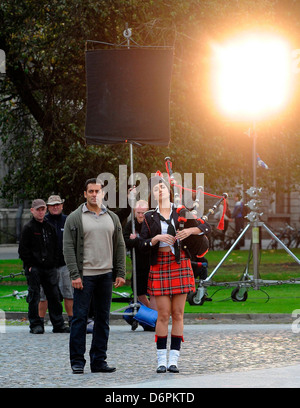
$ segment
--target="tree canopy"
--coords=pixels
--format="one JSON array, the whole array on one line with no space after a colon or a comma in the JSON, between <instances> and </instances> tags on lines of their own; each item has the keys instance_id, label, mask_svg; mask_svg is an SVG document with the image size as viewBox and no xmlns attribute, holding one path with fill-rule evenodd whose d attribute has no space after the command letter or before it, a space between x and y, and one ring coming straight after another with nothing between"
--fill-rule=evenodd
<instances>
[{"instance_id":1,"label":"tree canopy","mask_svg":"<svg viewBox=\"0 0 300 408\"><path fill-rule=\"evenodd\" d=\"M134 169L147 175L158 170L164 171L164 157L171 156L175 171L179 173L205 173L205 190L221 195L224 188L234 187L238 182L250 187L252 178L252 140L244 134L250 123L233 123L220 116L213 104L211 93L210 62L211 44L243 30L264 29L285 35L295 49L300 48L300 4L291 0L236 0L232 1L202 0L51 0L2 0L0 7L0 48L6 53L6 75L0 78L0 125L3 153L9 172L0 185L1 197L11 201L30 199L40 196L46 198L52 193L60 193L66 200L66 207L69 211L75 208L81 199L84 181L103 172L109 172L117 176L119 164L129 164L129 151L127 145L86 146L84 134L86 102L85 49L87 40L119 44L124 41L123 33L126 22L132 30L134 40L140 45L174 45L174 62L170 100L171 141L169 147L146 146L134 148ZM299 86L290 105L280 115L258 124L257 150L271 170L258 170L258 184L271 190L280 184L282 188L294 188L300 176L299 151L299 135L300 125L296 107L299 96Z\"/></svg>"}]
</instances>

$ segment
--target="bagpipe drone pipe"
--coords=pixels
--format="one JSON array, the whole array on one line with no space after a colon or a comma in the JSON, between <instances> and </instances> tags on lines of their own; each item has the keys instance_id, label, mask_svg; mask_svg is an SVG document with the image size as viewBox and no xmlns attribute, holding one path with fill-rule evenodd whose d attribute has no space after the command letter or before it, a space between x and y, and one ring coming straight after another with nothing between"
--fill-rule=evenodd
<instances>
[{"instance_id":1,"label":"bagpipe drone pipe","mask_svg":"<svg viewBox=\"0 0 300 408\"><path fill-rule=\"evenodd\" d=\"M224 229L224 220L223 220L226 209L226 198L229 196L224 192L222 196L218 196L204 192L202 187L198 187L196 191L191 190L197 194L192 209L189 209L181 203L182 191L183 187L177 184L174 175L170 158L166 156L165 160L170 186L172 186L174 190L174 202L177 208L179 226L179 230L182 230L186 228L198 227L201 231L198 235L191 235L180 242L180 246L187 254L190 258L193 267L194 273L201 268L207 266L207 260L203 258L209 249L209 240L207 236L211 230L211 228L207 221L209 216L213 214L219 205L224 201L223 214L217 229ZM208 211L206 215L199 218L197 214L199 206L201 194L205 194L211 196L219 198L219 199Z\"/></svg>"}]
</instances>

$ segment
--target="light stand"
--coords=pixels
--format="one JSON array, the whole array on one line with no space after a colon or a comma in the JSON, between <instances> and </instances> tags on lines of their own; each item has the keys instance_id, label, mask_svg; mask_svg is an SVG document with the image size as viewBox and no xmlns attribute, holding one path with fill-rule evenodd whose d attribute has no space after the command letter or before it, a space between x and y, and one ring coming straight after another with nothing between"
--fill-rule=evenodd
<instances>
[{"instance_id":1,"label":"light stand","mask_svg":"<svg viewBox=\"0 0 300 408\"><path fill-rule=\"evenodd\" d=\"M128 309L128 306L122 307L110 313L113 315L118 315L120 311L122 315L132 316L136 315L140 307L140 305L137 301L137 290L136 267L136 260L135 249L133 246L132 251L132 272L133 294L133 303L130 304L130 308L132 308L132 311L128 311L122 312L127 309ZM131 175L133 175L133 146L131 142L129 143L130 149L130 167ZM135 234L135 227L134 210L132 204L131 206L131 218L132 230L132 234ZM136 327L132 326L133 331Z\"/></svg>"},{"instance_id":2,"label":"light stand","mask_svg":"<svg viewBox=\"0 0 300 408\"><path fill-rule=\"evenodd\" d=\"M256 187L256 168L257 164L256 153L256 126L254 121L253 123L252 133L253 137L253 187L247 190L247 193L252 199L246 204L251 211L246 217L249 222L223 257L208 277L204 280L200 282L196 293L192 298L192 304L198 305L203 303L203 297L205 294L205 287L210 286L218 286L214 283L212 283L212 279L218 270L234 249L238 243L250 228L252 232L251 244L246 269L245 267L245 272L239 282L223 282L218 285L233 286L237 286L235 290L233 290L231 296L234 301L245 301L247 298L247 288L252 287L258 289L266 283L277 283L280 281L265 281L260 278L259 271L260 244L259 237L259 228L264 228L285 250L300 266L300 261L268 227L266 226L264 222L260 221L260 216L264 213L259 213L259 206L260 202L257 198L262 189ZM249 270L250 256L252 250L253 264L253 279L248 273ZM289 283L297 283L297 281L293 282L286 282Z\"/></svg>"},{"instance_id":3,"label":"light stand","mask_svg":"<svg viewBox=\"0 0 300 408\"><path fill-rule=\"evenodd\" d=\"M251 228L251 246L249 253L247 268L240 281L220 283L219 285L232 286L238 287L232 293L233 300L245 300L247 295L246 288L252 286L257 289L264 284L259 275L259 256L260 250L259 229L264 228L285 250L300 265L300 261L260 219L258 195L261 191L256 184L256 169L257 165L256 144L257 137L255 119L277 112L287 100L290 94L291 86L290 47L283 38L267 33L244 32L230 42L226 42L221 46L214 46L213 72L215 76L212 82L217 104L224 114L228 115L234 120L243 120L251 118L252 122L253 150L253 186L247 192L252 199L247 204L251 211L246 217L249 222L228 251L210 275L204 280L200 282L197 292L192 299L194 304L201 304L201 297L204 293L204 286L213 286L212 278L247 231ZM250 259L250 251L253 258L253 278L247 273ZM285 283L300 283L300 278L288 281ZM278 281L268 281L269 285Z\"/></svg>"},{"instance_id":4,"label":"light stand","mask_svg":"<svg viewBox=\"0 0 300 408\"><path fill-rule=\"evenodd\" d=\"M85 133L88 144L100 144L127 143L130 147L131 186L134 182L133 163L133 144L140 145L145 144L168 145L170 138L169 113L169 98L174 50L174 46L141 46L132 40L131 30L126 22L126 29L122 32L125 39L122 44L113 44L87 40L86 43L93 42L107 46L113 46L116 50L94 50L86 53L87 91L87 112ZM137 290L138 282L136 274L139 264L137 255L138 251L137 247L132 252L132 284L134 302L125 308L125 313L121 313L126 321L125 315L133 316L134 319L128 318L127 322L133 327L132 320L135 320L147 326L154 327L157 316L157 311L149 308L137 301ZM133 208L131 204L131 217L130 230L135 233L136 227ZM111 313L116 315L121 309ZM120 52L121 47L128 49ZM129 48L136 48L134 51Z\"/></svg>"},{"instance_id":5,"label":"light stand","mask_svg":"<svg viewBox=\"0 0 300 408\"><path fill-rule=\"evenodd\" d=\"M87 141L91 144L127 143L130 147L131 186L133 182L133 144L141 145L135 141L140 140L142 144L168 145L170 137L169 126L169 94L171 82L170 77L173 62L174 46L141 46L132 40L131 30L126 22L126 29L122 32L126 40L120 44L112 44L95 41L97 43L112 46L116 48L126 47L128 50L114 52L96 52L86 53L88 96L86 126L85 132ZM137 283L136 268L138 268L137 247L132 253L132 281L134 302L130 304L122 315L133 316L135 320L153 327L156 310L148 308L137 301ZM136 232L133 208L131 204L131 231ZM159 103L157 101L157 94L161 95ZM127 323L131 324L132 319L128 318ZM116 315L121 309L111 313ZM136 48L141 50L130 50L130 48Z\"/></svg>"},{"instance_id":6,"label":"light stand","mask_svg":"<svg viewBox=\"0 0 300 408\"><path fill-rule=\"evenodd\" d=\"M253 263L253 275L255 283L259 278L259 224L258 226L259 219L256 215L257 213L255 212L253 217L252 234L252 241ZM255 196L258 191L256 183L256 171L257 167L256 150L256 140L257 136L256 131L256 125L253 121L253 146L252 157L253 179L253 191ZM252 203L255 204L257 203Z\"/></svg>"},{"instance_id":7,"label":"light stand","mask_svg":"<svg viewBox=\"0 0 300 408\"><path fill-rule=\"evenodd\" d=\"M132 251L132 271L133 293L133 303L129 306L132 308L132 312L128 311L122 312L128 308L128 306L118 309L110 313L113 315L117 315L120 311L122 315L135 316L140 308L140 304L137 301L137 290L136 267L136 260L135 249L133 246ZM123 33L123 34L127 41L127 47L130 48L130 41L132 33L130 28L128 28L128 24L126 22L126 28ZM130 170L132 175L134 174L133 167L133 146L131 142L129 142L130 152ZM131 204L131 213L132 233L135 234L135 229L134 210ZM132 326L133 331L136 327Z\"/></svg>"}]
</instances>

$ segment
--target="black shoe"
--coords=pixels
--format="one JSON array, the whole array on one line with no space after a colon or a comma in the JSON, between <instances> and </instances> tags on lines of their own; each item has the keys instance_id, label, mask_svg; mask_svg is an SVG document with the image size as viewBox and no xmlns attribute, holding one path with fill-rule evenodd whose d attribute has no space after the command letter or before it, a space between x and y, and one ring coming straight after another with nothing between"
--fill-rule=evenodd
<instances>
[{"instance_id":1,"label":"black shoe","mask_svg":"<svg viewBox=\"0 0 300 408\"><path fill-rule=\"evenodd\" d=\"M65 326L61 326L63 327L53 328L53 333L70 333L70 327Z\"/></svg>"},{"instance_id":2,"label":"black shoe","mask_svg":"<svg viewBox=\"0 0 300 408\"><path fill-rule=\"evenodd\" d=\"M134 331L136 330L139 324L138 321L134 320L133 321L131 326L131 330Z\"/></svg>"},{"instance_id":3,"label":"black shoe","mask_svg":"<svg viewBox=\"0 0 300 408\"><path fill-rule=\"evenodd\" d=\"M102 372L105 373L109 373L117 371L115 367L110 367L107 365L105 366L101 368L91 368L91 372L94 373Z\"/></svg>"},{"instance_id":4,"label":"black shoe","mask_svg":"<svg viewBox=\"0 0 300 408\"><path fill-rule=\"evenodd\" d=\"M30 333L35 334L43 334L44 332L44 328L41 326L37 326L33 327L31 330L30 328Z\"/></svg>"},{"instance_id":5,"label":"black shoe","mask_svg":"<svg viewBox=\"0 0 300 408\"><path fill-rule=\"evenodd\" d=\"M164 366L159 366L156 371L158 373L166 373L166 367Z\"/></svg>"},{"instance_id":6,"label":"black shoe","mask_svg":"<svg viewBox=\"0 0 300 408\"><path fill-rule=\"evenodd\" d=\"M71 367L72 369L73 374L82 374L84 373L84 369L83 366L77 365L75 365Z\"/></svg>"},{"instance_id":7,"label":"black shoe","mask_svg":"<svg viewBox=\"0 0 300 408\"><path fill-rule=\"evenodd\" d=\"M175 365L171 365L168 369L169 372L174 373L179 373L179 370L177 366Z\"/></svg>"},{"instance_id":8,"label":"black shoe","mask_svg":"<svg viewBox=\"0 0 300 408\"><path fill-rule=\"evenodd\" d=\"M155 327L153 327L146 325L148 326L145 326L143 327L144 331L155 332Z\"/></svg>"}]
</instances>

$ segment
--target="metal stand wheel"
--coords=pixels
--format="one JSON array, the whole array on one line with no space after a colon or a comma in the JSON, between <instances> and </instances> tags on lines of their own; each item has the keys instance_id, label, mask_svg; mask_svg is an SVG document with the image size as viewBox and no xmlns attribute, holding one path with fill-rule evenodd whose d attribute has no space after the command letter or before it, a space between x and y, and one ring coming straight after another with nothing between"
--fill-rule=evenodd
<instances>
[{"instance_id":1,"label":"metal stand wheel","mask_svg":"<svg viewBox=\"0 0 300 408\"><path fill-rule=\"evenodd\" d=\"M247 300L248 296L248 292L246 288L240 288L238 287L234 289L231 294L231 299L236 302L243 302Z\"/></svg>"},{"instance_id":2,"label":"metal stand wheel","mask_svg":"<svg viewBox=\"0 0 300 408\"><path fill-rule=\"evenodd\" d=\"M191 306L195 305L202 306L205 300L205 288L201 287L195 292L189 292L187 296L187 300Z\"/></svg>"}]
</instances>

